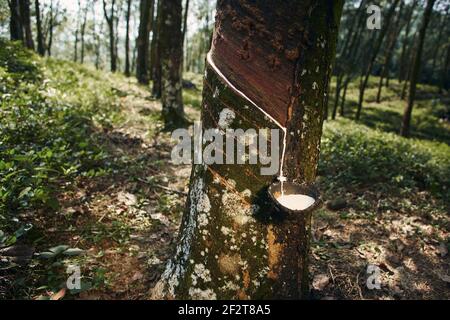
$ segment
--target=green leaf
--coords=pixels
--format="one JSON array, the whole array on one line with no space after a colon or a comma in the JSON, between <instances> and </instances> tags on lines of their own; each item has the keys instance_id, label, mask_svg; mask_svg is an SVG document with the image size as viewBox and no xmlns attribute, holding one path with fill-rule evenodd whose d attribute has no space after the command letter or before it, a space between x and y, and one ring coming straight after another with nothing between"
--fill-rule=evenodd
<instances>
[{"instance_id":1,"label":"green leaf","mask_svg":"<svg viewBox=\"0 0 450 320\"><path fill-rule=\"evenodd\" d=\"M19 194L18 199L22 199L25 196L30 192L32 188L30 187L26 187L26 188L22 190Z\"/></svg>"}]
</instances>

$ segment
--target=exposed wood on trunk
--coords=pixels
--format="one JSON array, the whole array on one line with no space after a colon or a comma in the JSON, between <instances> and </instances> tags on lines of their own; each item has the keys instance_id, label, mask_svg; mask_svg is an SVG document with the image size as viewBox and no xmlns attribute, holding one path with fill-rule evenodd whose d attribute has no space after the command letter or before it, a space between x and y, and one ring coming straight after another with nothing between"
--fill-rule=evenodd
<instances>
[{"instance_id":1,"label":"exposed wood on trunk","mask_svg":"<svg viewBox=\"0 0 450 320\"><path fill-rule=\"evenodd\" d=\"M226 127L234 129L279 129L281 124L288 128L287 156L285 160L287 174L290 181L311 183L315 180L324 112L327 101L326 95L334 57L337 32L343 1L270 1L222 0L217 3L217 15L212 49L208 55L204 83L202 118L204 129L223 128L223 113L235 115ZM296 299L309 297L308 261L311 213L300 215L288 222L283 215L274 213L266 191L267 186L274 180L275 176L260 175L260 165L213 164L209 165L194 165L192 173L186 211L183 217L178 246L174 257L168 264L162 278L153 291L153 298L200 299L244 299L273 298Z\"/></svg>"},{"instance_id":2,"label":"exposed wood on trunk","mask_svg":"<svg viewBox=\"0 0 450 320\"><path fill-rule=\"evenodd\" d=\"M418 80L419 74L424 41L426 34L426 32L429 22L434 4L436 0L427 0L426 8L422 20L419 35L417 47L415 51L415 56L412 68L411 76L410 81L408 102L404 112L401 130L400 129L400 134L405 137L408 137L410 133L410 127L411 117L415 99L416 89L416 85Z\"/></svg>"}]
</instances>

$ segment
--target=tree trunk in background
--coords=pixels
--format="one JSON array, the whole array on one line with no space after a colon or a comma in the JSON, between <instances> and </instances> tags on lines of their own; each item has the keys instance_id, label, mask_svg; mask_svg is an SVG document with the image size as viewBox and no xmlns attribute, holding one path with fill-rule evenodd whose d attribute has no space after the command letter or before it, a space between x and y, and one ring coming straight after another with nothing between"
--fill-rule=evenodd
<instances>
[{"instance_id":1,"label":"tree trunk in background","mask_svg":"<svg viewBox=\"0 0 450 320\"><path fill-rule=\"evenodd\" d=\"M380 32L375 44L371 52L370 59L367 66L363 80L360 87L359 98L357 110L355 117L356 121L360 119L361 111L363 103L365 90L377 56L382 44L384 38L386 34L390 24L390 22L394 14L396 8L400 0L395 0L395 2L391 4L391 6L385 18L382 22L382 29L378 32Z\"/></svg>"},{"instance_id":2,"label":"tree trunk in background","mask_svg":"<svg viewBox=\"0 0 450 320\"><path fill-rule=\"evenodd\" d=\"M158 0L157 9L156 28L152 42L152 52L153 50L152 59L152 64L153 64L152 68L153 72L152 77L153 82L152 95L156 98L160 98L162 93L162 83L161 76L162 72L161 65L160 39L160 35L162 24L161 12L162 6L162 2L165 0Z\"/></svg>"},{"instance_id":3,"label":"tree trunk in background","mask_svg":"<svg viewBox=\"0 0 450 320\"><path fill-rule=\"evenodd\" d=\"M287 127L288 137L286 159L286 173L290 181L313 183L316 177L324 112L327 101L326 92L331 75L338 27L343 1L312 0L264 1L218 0L214 38L205 72L202 114L202 127L207 128L235 128L250 129ZM290 299L307 298L309 293L308 262L311 214L300 215L295 223L285 220L271 211L266 194L266 188L274 180L274 176L260 175L260 165L193 165L190 188L176 252L153 291L153 298L198 299L264 299L279 298ZM231 119L226 125L222 124L224 118Z\"/></svg>"},{"instance_id":4,"label":"tree trunk in background","mask_svg":"<svg viewBox=\"0 0 450 320\"><path fill-rule=\"evenodd\" d=\"M45 54L45 48L43 34L42 28L42 24L39 0L35 0L36 23L37 33L37 51L39 55L44 56Z\"/></svg>"},{"instance_id":5,"label":"tree trunk in background","mask_svg":"<svg viewBox=\"0 0 450 320\"><path fill-rule=\"evenodd\" d=\"M415 56L412 68L410 82L408 102L404 112L401 130L400 134L405 137L408 137L410 133L410 124L413 107L415 98L416 90L416 85L418 80L424 41L426 34L426 32L429 22L434 4L436 0L427 0L427 5L423 17L419 33L417 48L415 51Z\"/></svg>"},{"instance_id":6,"label":"tree trunk in background","mask_svg":"<svg viewBox=\"0 0 450 320\"><path fill-rule=\"evenodd\" d=\"M444 67L442 71L441 84L441 91L444 89L448 89L450 84L450 42L448 45L447 43L446 51Z\"/></svg>"},{"instance_id":7,"label":"tree trunk in background","mask_svg":"<svg viewBox=\"0 0 450 320\"><path fill-rule=\"evenodd\" d=\"M383 80L386 79L386 88L388 85L389 67L397 39L400 33L402 28L401 23L403 7L403 2L401 2L399 10L397 14L397 18L390 35L388 39L387 47L385 52L384 63L381 70L378 87L376 102L380 104L383 84Z\"/></svg>"},{"instance_id":8,"label":"tree trunk in background","mask_svg":"<svg viewBox=\"0 0 450 320\"><path fill-rule=\"evenodd\" d=\"M448 17L450 6L450 5L447 5L446 9L445 14L442 18L442 22L439 26L438 25L439 31L435 45L434 49L432 50L433 56L432 62L432 66L431 71L432 69L433 73L438 70L435 70L436 64L438 58L440 45L442 40L443 32L445 30L448 23Z\"/></svg>"},{"instance_id":9,"label":"tree trunk in background","mask_svg":"<svg viewBox=\"0 0 450 320\"><path fill-rule=\"evenodd\" d=\"M30 8L30 4L29 0L19 0L20 6L20 14L22 22L22 26L24 31L24 43L27 48L33 50L35 49L31 26Z\"/></svg>"},{"instance_id":10,"label":"tree trunk in background","mask_svg":"<svg viewBox=\"0 0 450 320\"><path fill-rule=\"evenodd\" d=\"M407 47L409 43L408 39L412 24L413 24L412 18L413 18L415 8L419 1L415 0L414 1L411 5L408 15L406 18L406 25L405 34L403 40L400 60L399 63L400 64L399 71L399 80L400 84L405 78L406 74L406 61L409 61L406 57L407 51Z\"/></svg>"},{"instance_id":11,"label":"tree trunk in background","mask_svg":"<svg viewBox=\"0 0 450 320\"><path fill-rule=\"evenodd\" d=\"M80 61L83 65L84 62L85 52L85 34L87 22L87 16L89 7L89 3L86 3L83 12L83 20L81 25L80 34L81 49L80 56Z\"/></svg>"},{"instance_id":12,"label":"tree trunk in background","mask_svg":"<svg viewBox=\"0 0 450 320\"><path fill-rule=\"evenodd\" d=\"M130 38L129 34L130 30L130 25L131 5L131 0L127 0L126 22L126 28L125 49L125 68L124 72L127 77L131 76L130 55Z\"/></svg>"},{"instance_id":13,"label":"tree trunk in background","mask_svg":"<svg viewBox=\"0 0 450 320\"><path fill-rule=\"evenodd\" d=\"M47 51L47 55L50 56L51 56L52 52L53 36L53 32L55 24L54 22L55 20L54 6L53 1L50 2L50 6L49 15L50 13L49 21L48 36Z\"/></svg>"},{"instance_id":14,"label":"tree trunk in background","mask_svg":"<svg viewBox=\"0 0 450 320\"><path fill-rule=\"evenodd\" d=\"M108 25L109 30L110 50L110 59L111 71L113 72L117 71L117 61L116 50L115 27L115 0L111 0L111 7L109 15L108 12L107 5L105 0L103 0L103 7L104 15Z\"/></svg>"},{"instance_id":15,"label":"tree trunk in background","mask_svg":"<svg viewBox=\"0 0 450 320\"><path fill-rule=\"evenodd\" d=\"M10 39L14 41L22 41L23 43L24 37L21 15L20 17L20 7L19 0L9 0L8 2L10 10Z\"/></svg>"},{"instance_id":16,"label":"tree trunk in background","mask_svg":"<svg viewBox=\"0 0 450 320\"><path fill-rule=\"evenodd\" d=\"M149 64L150 38L150 32L152 28L153 22L153 11L154 5L153 0L141 0L140 5L140 17L139 32L137 40L137 64L136 75L139 83L147 85L149 84L150 77L149 75L151 71Z\"/></svg>"},{"instance_id":17,"label":"tree trunk in background","mask_svg":"<svg viewBox=\"0 0 450 320\"><path fill-rule=\"evenodd\" d=\"M184 70L184 61L185 45L186 36L187 28L187 24L189 8L189 0L186 0L185 3L185 7L183 20L182 37L182 51L183 53L181 66L182 74Z\"/></svg>"},{"instance_id":18,"label":"tree trunk in background","mask_svg":"<svg viewBox=\"0 0 450 320\"><path fill-rule=\"evenodd\" d=\"M182 97L182 77L181 73L182 59L182 7L181 0L174 0L169 3L162 0L161 15L161 27L159 35L159 39L161 68L161 88L162 114L166 129L178 128L184 126L186 122L184 112Z\"/></svg>"},{"instance_id":19,"label":"tree trunk in background","mask_svg":"<svg viewBox=\"0 0 450 320\"><path fill-rule=\"evenodd\" d=\"M349 58L348 53L350 53L353 46L355 40L358 36L361 27L361 22L363 22L365 16L364 12L366 7L365 4L366 0L362 0L356 12L354 17L352 17L352 22L350 27L340 54L340 58L336 65L336 83L334 105L333 103L332 119L335 120L336 116L342 84L342 80L344 76L344 66Z\"/></svg>"}]
</instances>

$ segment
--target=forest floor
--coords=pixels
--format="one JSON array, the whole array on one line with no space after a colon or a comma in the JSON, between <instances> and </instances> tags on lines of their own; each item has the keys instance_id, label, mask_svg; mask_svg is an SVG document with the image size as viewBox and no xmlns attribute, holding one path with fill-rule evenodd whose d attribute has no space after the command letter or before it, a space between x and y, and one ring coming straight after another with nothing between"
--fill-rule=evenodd
<instances>
[{"instance_id":1,"label":"forest floor","mask_svg":"<svg viewBox=\"0 0 450 320\"><path fill-rule=\"evenodd\" d=\"M14 91L5 85L1 89L3 110L8 122L17 121L13 132L1 121L0 128L6 137L0 144L0 178L3 188L0 194L0 299L147 299L174 248L189 182L190 166L174 166L169 162L172 145L169 133L162 132L161 103L152 98L146 88L123 76L107 74L71 63L26 56L22 60L0 66L0 79L14 82ZM325 124L318 183L327 204L314 215L311 266L312 294L313 299L450 299L449 217L450 135L448 96L439 95L435 88L424 86L419 87L419 102L413 116L413 139L404 139L397 135L404 103L397 96L402 86L393 80L381 103L374 102L376 77L369 88L362 121L358 124L351 120L357 97L356 87L350 87L346 107L347 115ZM201 99L201 75L187 75L197 88L184 91L186 111L190 120L198 119ZM71 125L39 140L32 134L29 141L22 137L29 128L47 127L48 132L60 117ZM42 65L42 79L15 78L15 69L19 63L36 73L30 59ZM65 290L69 266L80 266L82 278L82 290ZM373 265L379 270L381 289L367 289L368 265ZM42 117L33 122L34 114L27 114L27 123L18 120L15 106L28 106ZM29 151L18 156L7 148L10 142ZM45 105L63 105L57 114L44 109ZM25 100L30 94L40 94L40 99ZM73 115L71 109L83 114L80 118ZM74 138L71 126L81 133ZM26 84L18 89L17 81ZM42 171L55 173L41 176ZM56 160L61 164L51 167Z\"/></svg>"}]
</instances>

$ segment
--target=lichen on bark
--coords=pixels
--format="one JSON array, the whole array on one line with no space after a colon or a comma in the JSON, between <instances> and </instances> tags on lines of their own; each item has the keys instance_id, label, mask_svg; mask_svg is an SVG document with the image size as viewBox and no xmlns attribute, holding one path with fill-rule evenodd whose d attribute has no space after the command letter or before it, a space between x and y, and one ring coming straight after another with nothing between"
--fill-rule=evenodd
<instances>
[{"instance_id":1,"label":"lichen on bark","mask_svg":"<svg viewBox=\"0 0 450 320\"><path fill-rule=\"evenodd\" d=\"M219 0L211 58L227 80L223 79L209 64L205 69L202 116L203 129L216 128L223 131L223 125L233 129L280 129L274 119L288 128L288 143L286 164L289 180L312 183L316 173L326 95L330 76L342 1L281 1ZM290 299L307 298L309 285L308 262L311 214L300 215L293 221L274 211L267 193L267 187L276 179L276 175L266 176L260 174L261 164L220 164L206 165L194 165L186 209L183 219L176 253L153 292L153 298L200 299L266 299L277 298ZM231 82L244 96L226 84ZM249 99L264 111L262 112L250 103ZM233 117L225 116L233 112Z\"/></svg>"}]
</instances>

